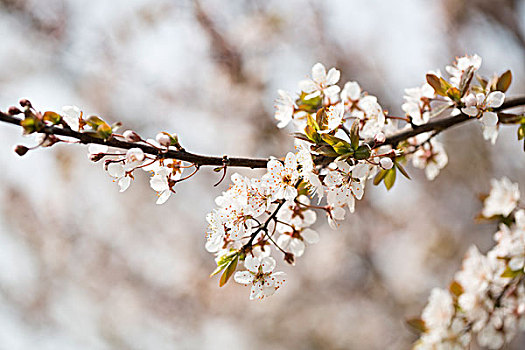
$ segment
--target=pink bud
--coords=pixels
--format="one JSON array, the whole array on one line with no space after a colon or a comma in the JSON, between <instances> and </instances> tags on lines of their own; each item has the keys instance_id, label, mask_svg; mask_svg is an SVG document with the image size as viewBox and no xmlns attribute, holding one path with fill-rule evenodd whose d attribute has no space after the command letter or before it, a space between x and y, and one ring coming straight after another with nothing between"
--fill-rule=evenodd
<instances>
[{"instance_id":1,"label":"pink bud","mask_svg":"<svg viewBox=\"0 0 525 350\"><path fill-rule=\"evenodd\" d=\"M27 107L31 108L32 106L29 100L25 99L21 99L19 102L19 104L23 107Z\"/></svg>"},{"instance_id":2,"label":"pink bud","mask_svg":"<svg viewBox=\"0 0 525 350\"><path fill-rule=\"evenodd\" d=\"M17 107L13 106L11 106L10 108L9 106L8 113L10 115L17 115L22 113Z\"/></svg>"},{"instance_id":3,"label":"pink bud","mask_svg":"<svg viewBox=\"0 0 525 350\"><path fill-rule=\"evenodd\" d=\"M127 130L123 133L123 137L129 142L138 142L142 140L141 138L135 131L131 130Z\"/></svg>"},{"instance_id":4,"label":"pink bud","mask_svg":"<svg viewBox=\"0 0 525 350\"><path fill-rule=\"evenodd\" d=\"M156 136L156 141L161 145L165 147L169 147L171 144L171 140L170 136L164 133L158 133Z\"/></svg>"}]
</instances>

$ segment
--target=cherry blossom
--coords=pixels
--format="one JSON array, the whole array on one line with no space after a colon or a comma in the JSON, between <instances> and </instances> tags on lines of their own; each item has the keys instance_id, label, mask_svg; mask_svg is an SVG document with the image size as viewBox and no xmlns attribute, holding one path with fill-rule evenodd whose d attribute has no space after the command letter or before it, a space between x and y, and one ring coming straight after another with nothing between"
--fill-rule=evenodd
<instances>
[{"instance_id":1,"label":"cherry blossom","mask_svg":"<svg viewBox=\"0 0 525 350\"><path fill-rule=\"evenodd\" d=\"M283 272L273 272L277 262L271 257L265 257L261 258L249 255L245 257L244 265L247 269L247 271L237 271L234 276L234 280L238 283L246 285L246 286L251 285L250 300L259 299L263 299L274 294L284 283L286 274Z\"/></svg>"},{"instance_id":2,"label":"cherry blossom","mask_svg":"<svg viewBox=\"0 0 525 350\"><path fill-rule=\"evenodd\" d=\"M312 69L312 79L304 80L299 83L300 90L308 94L304 99L309 99L323 95L332 101L340 91L340 87L336 85L340 78L340 71L332 67L327 74L325 66L321 63L316 63Z\"/></svg>"},{"instance_id":3,"label":"cherry blossom","mask_svg":"<svg viewBox=\"0 0 525 350\"><path fill-rule=\"evenodd\" d=\"M486 217L491 217L495 215L500 215L507 216L515 209L520 197L520 192L517 184L510 181L506 176L499 180L491 179L491 190L489 196L485 199L482 214Z\"/></svg>"}]
</instances>

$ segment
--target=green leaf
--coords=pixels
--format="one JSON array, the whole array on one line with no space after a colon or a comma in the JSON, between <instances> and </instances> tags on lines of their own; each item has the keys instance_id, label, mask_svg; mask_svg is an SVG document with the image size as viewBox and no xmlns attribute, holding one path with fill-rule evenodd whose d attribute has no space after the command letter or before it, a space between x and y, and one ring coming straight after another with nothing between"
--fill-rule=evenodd
<instances>
[{"instance_id":1,"label":"green leaf","mask_svg":"<svg viewBox=\"0 0 525 350\"><path fill-rule=\"evenodd\" d=\"M452 99L452 100L457 102L461 100L462 94L460 90L459 90L455 87L450 87L446 92L447 96Z\"/></svg>"},{"instance_id":2,"label":"green leaf","mask_svg":"<svg viewBox=\"0 0 525 350\"><path fill-rule=\"evenodd\" d=\"M316 114L316 121L318 125L320 130L324 130L327 129L327 120L326 109L323 107L318 110Z\"/></svg>"},{"instance_id":3,"label":"green leaf","mask_svg":"<svg viewBox=\"0 0 525 350\"><path fill-rule=\"evenodd\" d=\"M404 177L410 180L411 180L411 178L406 170L399 162L395 161L394 163L396 168L401 172Z\"/></svg>"},{"instance_id":4,"label":"green leaf","mask_svg":"<svg viewBox=\"0 0 525 350\"><path fill-rule=\"evenodd\" d=\"M20 124L22 126L24 135L30 134L36 131L37 129L38 122L36 118L34 117L27 117L21 121Z\"/></svg>"},{"instance_id":5,"label":"green leaf","mask_svg":"<svg viewBox=\"0 0 525 350\"><path fill-rule=\"evenodd\" d=\"M335 162L340 161L345 161L353 157L354 151L352 150L351 152L344 154L340 155L334 160Z\"/></svg>"},{"instance_id":6,"label":"green leaf","mask_svg":"<svg viewBox=\"0 0 525 350\"><path fill-rule=\"evenodd\" d=\"M96 132L99 137L106 140L107 139L111 136L113 131L111 127L107 123L103 122L102 124L98 125L97 129L96 127Z\"/></svg>"},{"instance_id":7,"label":"green leaf","mask_svg":"<svg viewBox=\"0 0 525 350\"><path fill-rule=\"evenodd\" d=\"M314 118L309 114L307 116L307 125L311 127L316 131L319 131L320 129L318 124Z\"/></svg>"},{"instance_id":8,"label":"green leaf","mask_svg":"<svg viewBox=\"0 0 525 350\"><path fill-rule=\"evenodd\" d=\"M355 159L360 160L368 159L370 157L371 153L371 147L366 144L364 144L360 146L355 150L354 157Z\"/></svg>"},{"instance_id":9,"label":"green leaf","mask_svg":"<svg viewBox=\"0 0 525 350\"><path fill-rule=\"evenodd\" d=\"M422 319L418 318L412 318L414 319L409 319L406 321L407 325L411 327L414 330L419 333L423 333L426 332L427 329L425 323Z\"/></svg>"},{"instance_id":10,"label":"green leaf","mask_svg":"<svg viewBox=\"0 0 525 350\"><path fill-rule=\"evenodd\" d=\"M426 74L426 79L429 85L431 85L434 89L436 94L444 96L447 96L447 90L452 87L452 85L443 79L433 74Z\"/></svg>"},{"instance_id":11,"label":"green leaf","mask_svg":"<svg viewBox=\"0 0 525 350\"><path fill-rule=\"evenodd\" d=\"M389 190L392 188L395 182L396 178L396 167L394 167L388 170L387 169L387 174L385 175L384 182L386 189Z\"/></svg>"},{"instance_id":12,"label":"green leaf","mask_svg":"<svg viewBox=\"0 0 525 350\"><path fill-rule=\"evenodd\" d=\"M310 143L314 143L307 135L299 133L293 133L292 136L296 138Z\"/></svg>"},{"instance_id":13,"label":"green leaf","mask_svg":"<svg viewBox=\"0 0 525 350\"><path fill-rule=\"evenodd\" d=\"M519 128L518 129L518 140L521 140L525 138L525 124L521 124Z\"/></svg>"},{"instance_id":14,"label":"green leaf","mask_svg":"<svg viewBox=\"0 0 525 350\"><path fill-rule=\"evenodd\" d=\"M221 287L225 285L233 274L235 272L238 261L238 255L236 255L234 259L229 263L224 272L221 276L219 283L220 288Z\"/></svg>"},{"instance_id":15,"label":"green leaf","mask_svg":"<svg viewBox=\"0 0 525 350\"><path fill-rule=\"evenodd\" d=\"M350 132L350 139L352 147L355 151L359 146L359 121L357 118L352 125Z\"/></svg>"},{"instance_id":16,"label":"green leaf","mask_svg":"<svg viewBox=\"0 0 525 350\"><path fill-rule=\"evenodd\" d=\"M374 178L373 183L373 184L377 186L378 185L382 182L385 177L388 171L383 169L379 171Z\"/></svg>"},{"instance_id":17,"label":"green leaf","mask_svg":"<svg viewBox=\"0 0 525 350\"><path fill-rule=\"evenodd\" d=\"M106 123L105 121L100 118L96 116L91 116L86 120L86 124L95 130L101 125Z\"/></svg>"},{"instance_id":18,"label":"green leaf","mask_svg":"<svg viewBox=\"0 0 525 350\"><path fill-rule=\"evenodd\" d=\"M506 278L514 278L522 274L522 269L514 271L509 267L507 265L507 267L503 273L502 272L501 277Z\"/></svg>"},{"instance_id":19,"label":"green leaf","mask_svg":"<svg viewBox=\"0 0 525 350\"><path fill-rule=\"evenodd\" d=\"M497 91L506 92L510 86L510 85L512 81L512 74L510 70L508 70L502 74L498 79L495 90Z\"/></svg>"},{"instance_id":20,"label":"green leaf","mask_svg":"<svg viewBox=\"0 0 525 350\"><path fill-rule=\"evenodd\" d=\"M351 149L351 145L349 143L342 139L332 135L326 134L321 134L321 137L323 141L332 146L342 143L343 144L347 144Z\"/></svg>"},{"instance_id":21,"label":"green leaf","mask_svg":"<svg viewBox=\"0 0 525 350\"><path fill-rule=\"evenodd\" d=\"M299 111L304 111L308 113L315 113L322 104L322 96L318 96L307 100L305 98L308 94L309 93L302 92L300 96L296 101L297 106Z\"/></svg>"},{"instance_id":22,"label":"green leaf","mask_svg":"<svg viewBox=\"0 0 525 350\"><path fill-rule=\"evenodd\" d=\"M315 150L319 153L325 156L332 157L338 157L339 155L338 153L334 151L332 147L327 145L324 145L319 147Z\"/></svg>"},{"instance_id":23,"label":"green leaf","mask_svg":"<svg viewBox=\"0 0 525 350\"><path fill-rule=\"evenodd\" d=\"M43 120L51 123L54 125L59 123L61 121L62 117L58 114L54 112L50 111L46 111L43 116Z\"/></svg>"}]
</instances>

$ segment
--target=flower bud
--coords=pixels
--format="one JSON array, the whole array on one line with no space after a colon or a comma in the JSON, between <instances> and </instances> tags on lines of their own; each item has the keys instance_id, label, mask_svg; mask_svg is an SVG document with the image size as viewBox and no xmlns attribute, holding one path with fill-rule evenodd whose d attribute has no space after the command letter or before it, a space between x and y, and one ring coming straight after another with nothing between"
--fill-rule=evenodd
<instances>
[{"instance_id":1,"label":"flower bud","mask_svg":"<svg viewBox=\"0 0 525 350\"><path fill-rule=\"evenodd\" d=\"M10 108L9 106L8 113L10 115L17 115L22 113L22 111L16 107L15 106L11 106Z\"/></svg>"},{"instance_id":2,"label":"flower bud","mask_svg":"<svg viewBox=\"0 0 525 350\"><path fill-rule=\"evenodd\" d=\"M132 148L128 150L126 154L126 163L139 162L145 159L145 155L142 149L138 148Z\"/></svg>"},{"instance_id":3,"label":"flower bud","mask_svg":"<svg viewBox=\"0 0 525 350\"><path fill-rule=\"evenodd\" d=\"M89 156L88 156L91 161L96 162L100 161L105 155L105 153L97 153L95 154L89 154Z\"/></svg>"},{"instance_id":4,"label":"flower bud","mask_svg":"<svg viewBox=\"0 0 525 350\"><path fill-rule=\"evenodd\" d=\"M26 154L29 150L29 148L25 146L21 145L18 145L14 147L14 151L20 156L22 156Z\"/></svg>"},{"instance_id":5,"label":"flower bud","mask_svg":"<svg viewBox=\"0 0 525 350\"><path fill-rule=\"evenodd\" d=\"M386 141L386 137L384 133L380 132L376 134L374 138L375 143L380 144L385 142Z\"/></svg>"},{"instance_id":6,"label":"flower bud","mask_svg":"<svg viewBox=\"0 0 525 350\"><path fill-rule=\"evenodd\" d=\"M138 142L142 140L141 138L135 131L131 130L126 130L123 134L124 138L129 142Z\"/></svg>"},{"instance_id":7,"label":"flower bud","mask_svg":"<svg viewBox=\"0 0 525 350\"><path fill-rule=\"evenodd\" d=\"M295 266L295 258L293 254L288 252L286 252L284 258L285 261L289 264L293 266L294 264Z\"/></svg>"},{"instance_id":8,"label":"flower bud","mask_svg":"<svg viewBox=\"0 0 525 350\"><path fill-rule=\"evenodd\" d=\"M31 108L32 106L30 101L26 99L21 99L19 102L19 104L23 107L27 107Z\"/></svg>"},{"instance_id":9,"label":"flower bud","mask_svg":"<svg viewBox=\"0 0 525 350\"><path fill-rule=\"evenodd\" d=\"M156 141L161 145L165 147L169 147L171 144L171 140L170 136L166 134L161 132L156 135Z\"/></svg>"},{"instance_id":10,"label":"flower bud","mask_svg":"<svg viewBox=\"0 0 525 350\"><path fill-rule=\"evenodd\" d=\"M382 157L384 158L381 158L379 163L382 168L387 170L392 168L393 166L393 162L391 158L387 157Z\"/></svg>"}]
</instances>

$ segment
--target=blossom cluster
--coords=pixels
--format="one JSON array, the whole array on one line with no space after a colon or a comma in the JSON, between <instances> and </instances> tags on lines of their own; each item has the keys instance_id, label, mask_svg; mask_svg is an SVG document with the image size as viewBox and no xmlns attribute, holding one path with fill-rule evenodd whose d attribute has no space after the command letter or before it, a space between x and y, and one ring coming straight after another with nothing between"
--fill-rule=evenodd
<instances>
[{"instance_id":1,"label":"blossom cluster","mask_svg":"<svg viewBox=\"0 0 525 350\"><path fill-rule=\"evenodd\" d=\"M511 80L510 70L489 80L477 75L482 59L474 55L458 58L454 64L446 67L447 78L438 71L428 72L424 85L406 90L403 105L404 116L393 116L381 106L377 98L362 89L358 82L350 81L338 86L341 74L335 67L328 70L320 63L313 65L310 78L300 82L295 96L279 89L275 115L280 129L293 124L296 149L284 158L271 158L267 163L266 173L261 178L251 178L236 174L231 176L231 185L216 201L217 207L207 215L206 249L216 256L217 267L212 275L221 273L220 286L224 285L232 276L239 283L251 286L250 299L261 299L274 293L284 283L284 273L274 272L277 262L275 254L281 254L284 261L292 265L304 254L307 244L315 244L320 238L314 227L319 212L326 216L330 227L335 228L346 215L355 211L356 201L362 200L369 179L376 185L383 183L388 190L393 186L399 173L410 178L404 167L409 161L416 168L423 169L428 179L433 180L449 161L444 146L435 138L441 129L411 133L411 137L393 142L394 135L415 131L421 126L441 118L475 118L480 120L485 138L496 141L500 120L497 111L502 105ZM58 142L68 142L44 131L51 126L89 135L96 140L89 147L89 159L95 162L103 160L104 168L122 192L128 188L139 169L150 174L150 186L158 195L157 204L165 203L175 191L176 184L192 177L200 168L200 163L183 162L166 155L174 149L184 154L176 135L164 132L158 133L155 139L144 139L131 129L118 134L119 123L111 125L95 115L86 118L78 107L66 105L61 113L35 111L27 100L22 100L23 112L12 106L10 114L25 114L21 124L25 134L37 133L38 146L49 147ZM487 204L484 215L489 216L501 209L500 200L491 195L496 204ZM214 169L225 177L229 164L226 156L221 167ZM29 151L27 147L17 145L16 152L21 155ZM183 177L183 170L193 168L191 173ZM126 141L126 152L117 146ZM238 271L239 262L247 269Z\"/></svg>"},{"instance_id":2,"label":"blossom cluster","mask_svg":"<svg viewBox=\"0 0 525 350\"><path fill-rule=\"evenodd\" d=\"M500 349L513 339L519 330L525 330L525 286L523 282L525 274L525 209L519 206L520 191L517 184L504 177L500 180L492 180L492 190L485 200L482 216L488 219L500 221L499 230L494 234L495 246L483 255L474 245L469 249L462 264L462 269L456 273L449 290L436 288L432 292L428 303L423 311L420 324L423 331L421 337L415 345L414 349L467 349L475 336L479 345L492 349Z\"/></svg>"}]
</instances>

